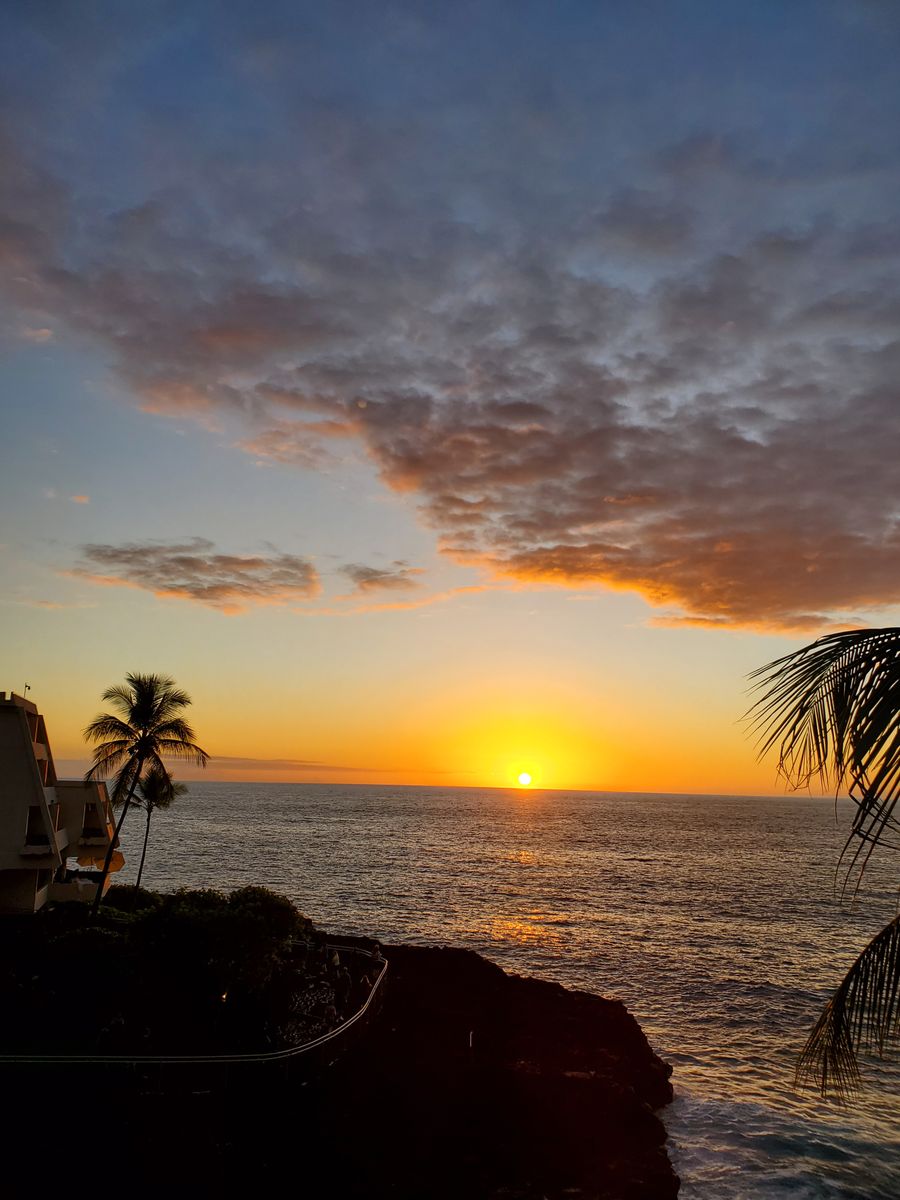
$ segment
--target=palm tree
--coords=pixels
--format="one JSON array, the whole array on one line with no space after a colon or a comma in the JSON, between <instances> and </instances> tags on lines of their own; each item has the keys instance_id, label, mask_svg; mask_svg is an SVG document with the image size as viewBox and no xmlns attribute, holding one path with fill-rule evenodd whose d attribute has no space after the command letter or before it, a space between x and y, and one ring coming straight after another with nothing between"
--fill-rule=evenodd
<instances>
[{"instance_id":1,"label":"palm tree","mask_svg":"<svg viewBox=\"0 0 900 1200\"><path fill-rule=\"evenodd\" d=\"M174 781L171 774L166 768L154 765L145 773L138 786L146 816L146 825L136 887L140 888L141 881L147 850L151 819L155 810L168 808L178 796L186 794L188 790L185 785Z\"/></svg>"},{"instance_id":2,"label":"palm tree","mask_svg":"<svg viewBox=\"0 0 900 1200\"><path fill-rule=\"evenodd\" d=\"M186 759L203 768L210 756L194 742L195 732L179 713L191 703L187 694L176 687L172 678L156 675L127 674L125 684L108 688L102 696L117 712L99 714L84 730L86 741L97 743L93 753L94 761L84 780L93 781L115 773L112 794L113 805L122 809L113 838L108 846L100 881L92 908L95 915L99 909L114 849L141 775L145 768L165 770L162 757Z\"/></svg>"},{"instance_id":3,"label":"palm tree","mask_svg":"<svg viewBox=\"0 0 900 1200\"><path fill-rule=\"evenodd\" d=\"M873 850L880 845L900 850L900 820L893 814L900 797L900 627L849 631L828 635L755 671L751 677L761 694L748 715L759 737L760 757L777 748L779 771L794 788L816 781L847 793L857 806L841 859L846 867L842 892L855 873L857 889ZM799 1058L797 1082L815 1082L823 1095L832 1088L839 1097L854 1093L860 1082L857 1056L861 1048L883 1050L900 1039L900 916L889 923L862 951L824 1010Z\"/></svg>"}]
</instances>

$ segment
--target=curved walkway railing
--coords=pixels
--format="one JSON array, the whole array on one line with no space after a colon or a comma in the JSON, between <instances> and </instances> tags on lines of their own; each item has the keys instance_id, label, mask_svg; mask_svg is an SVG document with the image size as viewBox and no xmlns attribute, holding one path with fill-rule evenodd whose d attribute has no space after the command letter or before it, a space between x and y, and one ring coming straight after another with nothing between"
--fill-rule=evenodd
<instances>
[{"instance_id":1,"label":"curved walkway railing","mask_svg":"<svg viewBox=\"0 0 900 1200\"><path fill-rule=\"evenodd\" d=\"M331 1031L312 1040L279 1050L253 1053L201 1055L58 1054L46 1055L24 1054L0 1054L0 1063L30 1064L152 1066L199 1065L210 1066L221 1065L288 1062L334 1043L336 1049L343 1048L338 1041L371 1012L387 972L388 962L380 954L357 947L327 943L327 948L344 954L351 953L363 956L380 964L380 970L364 1003L355 1013Z\"/></svg>"}]
</instances>

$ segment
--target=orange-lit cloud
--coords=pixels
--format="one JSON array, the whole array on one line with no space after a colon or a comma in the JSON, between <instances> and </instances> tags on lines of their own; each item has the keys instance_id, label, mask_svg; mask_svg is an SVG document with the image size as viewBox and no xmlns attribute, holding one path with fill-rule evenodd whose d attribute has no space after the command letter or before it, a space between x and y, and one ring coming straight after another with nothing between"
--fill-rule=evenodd
<instances>
[{"instance_id":1,"label":"orange-lit cloud","mask_svg":"<svg viewBox=\"0 0 900 1200\"><path fill-rule=\"evenodd\" d=\"M281 605L313 597L320 591L319 575L312 563L298 556L283 554L272 549L265 555L242 556L217 553L212 542L202 538L194 538L186 542L171 544L148 542L113 545L91 544L82 547L82 563L71 573L97 584L135 587L158 595L191 600L230 614L241 612L254 605Z\"/></svg>"},{"instance_id":2,"label":"orange-lit cloud","mask_svg":"<svg viewBox=\"0 0 900 1200\"><path fill-rule=\"evenodd\" d=\"M39 599L36 600L22 602L28 606L43 609L49 611L59 611L69 607L59 602Z\"/></svg>"},{"instance_id":3,"label":"orange-lit cloud","mask_svg":"<svg viewBox=\"0 0 900 1200\"><path fill-rule=\"evenodd\" d=\"M340 568L341 573L353 582L358 593L367 594L387 590L407 590L421 586L420 576L425 574L424 569L411 567L403 560L396 560L385 568L373 567L360 564L349 564Z\"/></svg>"},{"instance_id":4,"label":"orange-lit cloud","mask_svg":"<svg viewBox=\"0 0 900 1200\"><path fill-rule=\"evenodd\" d=\"M28 599L26 600L6 601L10 603L27 607L42 609L46 611L60 611L76 609L86 609L95 607L94 604L83 602L68 602L54 601L46 599Z\"/></svg>"},{"instance_id":5,"label":"orange-lit cloud","mask_svg":"<svg viewBox=\"0 0 900 1200\"><path fill-rule=\"evenodd\" d=\"M884 212L860 189L860 213L835 209L830 180L868 181L879 162L856 157L856 144L816 146L787 160L713 127L647 150L643 184L572 193L556 221L545 198L511 212L503 189L471 220L412 206L404 185L408 148L358 114L316 165L333 184L325 203L282 210L276 197L320 182L270 163L280 186L249 203L241 176L210 169L203 220L191 225L177 194L112 213L82 211L78 194L10 143L6 188L15 219L4 242L10 295L34 330L66 323L111 349L119 376L144 408L236 431L234 441L256 457L315 469L334 462L334 447L355 439L388 488L411 497L446 553L504 580L631 589L678 621L799 630L847 620L897 601L900 543L894 430L900 395L900 242ZM142 555L110 546L109 562L85 567L112 580L229 609L315 595L316 575L306 560L240 559L177 547ZM331 208L363 160L369 172L359 194L338 217ZM69 267L67 236L78 227L82 264ZM821 198L800 217L790 197ZM725 212L738 214L725 233L711 227Z\"/></svg>"},{"instance_id":6,"label":"orange-lit cloud","mask_svg":"<svg viewBox=\"0 0 900 1200\"><path fill-rule=\"evenodd\" d=\"M357 603L347 607L320 607L295 610L303 615L334 616L348 616L375 613L408 611L423 608L453 600L460 596L471 595L506 589L503 584L487 583L457 587L407 600Z\"/></svg>"}]
</instances>

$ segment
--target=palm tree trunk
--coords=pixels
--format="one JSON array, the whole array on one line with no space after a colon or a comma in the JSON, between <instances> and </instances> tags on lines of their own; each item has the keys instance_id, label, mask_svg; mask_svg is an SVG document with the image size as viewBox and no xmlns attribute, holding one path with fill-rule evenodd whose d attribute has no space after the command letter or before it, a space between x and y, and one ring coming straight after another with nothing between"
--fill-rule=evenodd
<instances>
[{"instance_id":1,"label":"palm tree trunk","mask_svg":"<svg viewBox=\"0 0 900 1200\"><path fill-rule=\"evenodd\" d=\"M149 836L150 823L153 809L149 806L149 802L145 801L148 805L147 810L147 818L143 845L138 874L135 888L139 889L140 887L147 849Z\"/></svg>"},{"instance_id":2,"label":"palm tree trunk","mask_svg":"<svg viewBox=\"0 0 900 1200\"><path fill-rule=\"evenodd\" d=\"M92 906L91 917L96 918L102 901L105 884L109 874L112 857L122 827L133 797L143 766L143 759L138 759L133 779L113 836L107 850L101 876Z\"/></svg>"}]
</instances>

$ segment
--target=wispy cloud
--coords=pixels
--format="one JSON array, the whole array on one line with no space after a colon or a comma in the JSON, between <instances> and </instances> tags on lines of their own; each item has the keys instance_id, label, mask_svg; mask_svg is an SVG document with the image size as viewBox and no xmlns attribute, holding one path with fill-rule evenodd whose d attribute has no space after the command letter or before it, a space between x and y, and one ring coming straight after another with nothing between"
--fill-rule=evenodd
<instances>
[{"instance_id":1,"label":"wispy cloud","mask_svg":"<svg viewBox=\"0 0 900 1200\"><path fill-rule=\"evenodd\" d=\"M271 547L266 554L244 555L218 553L212 541L197 537L181 543L140 542L119 544L89 544L82 547L82 561L70 573L96 584L136 587L158 595L194 601L229 614L239 613L258 605L282 605L313 597L320 591L318 573L310 561L299 556L283 554Z\"/></svg>"},{"instance_id":2,"label":"wispy cloud","mask_svg":"<svg viewBox=\"0 0 900 1200\"><path fill-rule=\"evenodd\" d=\"M514 590L516 585L497 583L485 583L452 588L407 600L383 601L368 601L345 606L323 606L298 610L301 615L312 616L354 616L376 613L409 611L424 608L454 600L460 597L504 590Z\"/></svg>"},{"instance_id":3,"label":"wispy cloud","mask_svg":"<svg viewBox=\"0 0 900 1200\"><path fill-rule=\"evenodd\" d=\"M37 598L5 600L1 603L17 606L36 608L47 611L62 611L76 609L86 609L96 607L92 602L70 602Z\"/></svg>"},{"instance_id":4,"label":"wispy cloud","mask_svg":"<svg viewBox=\"0 0 900 1200\"><path fill-rule=\"evenodd\" d=\"M332 771L351 772L365 769L335 764L330 764L322 761L291 758L278 758L248 757L210 754L210 762L213 766L220 764L230 769L241 770L284 771L296 770L301 771L312 770L326 772Z\"/></svg>"},{"instance_id":5,"label":"wispy cloud","mask_svg":"<svg viewBox=\"0 0 900 1200\"><path fill-rule=\"evenodd\" d=\"M349 564L339 568L340 572L354 583L357 593L368 594L380 591L407 590L421 586L421 576L425 574L424 569L412 567L404 560L396 560L385 568L368 566L361 564Z\"/></svg>"}]
</instances>

